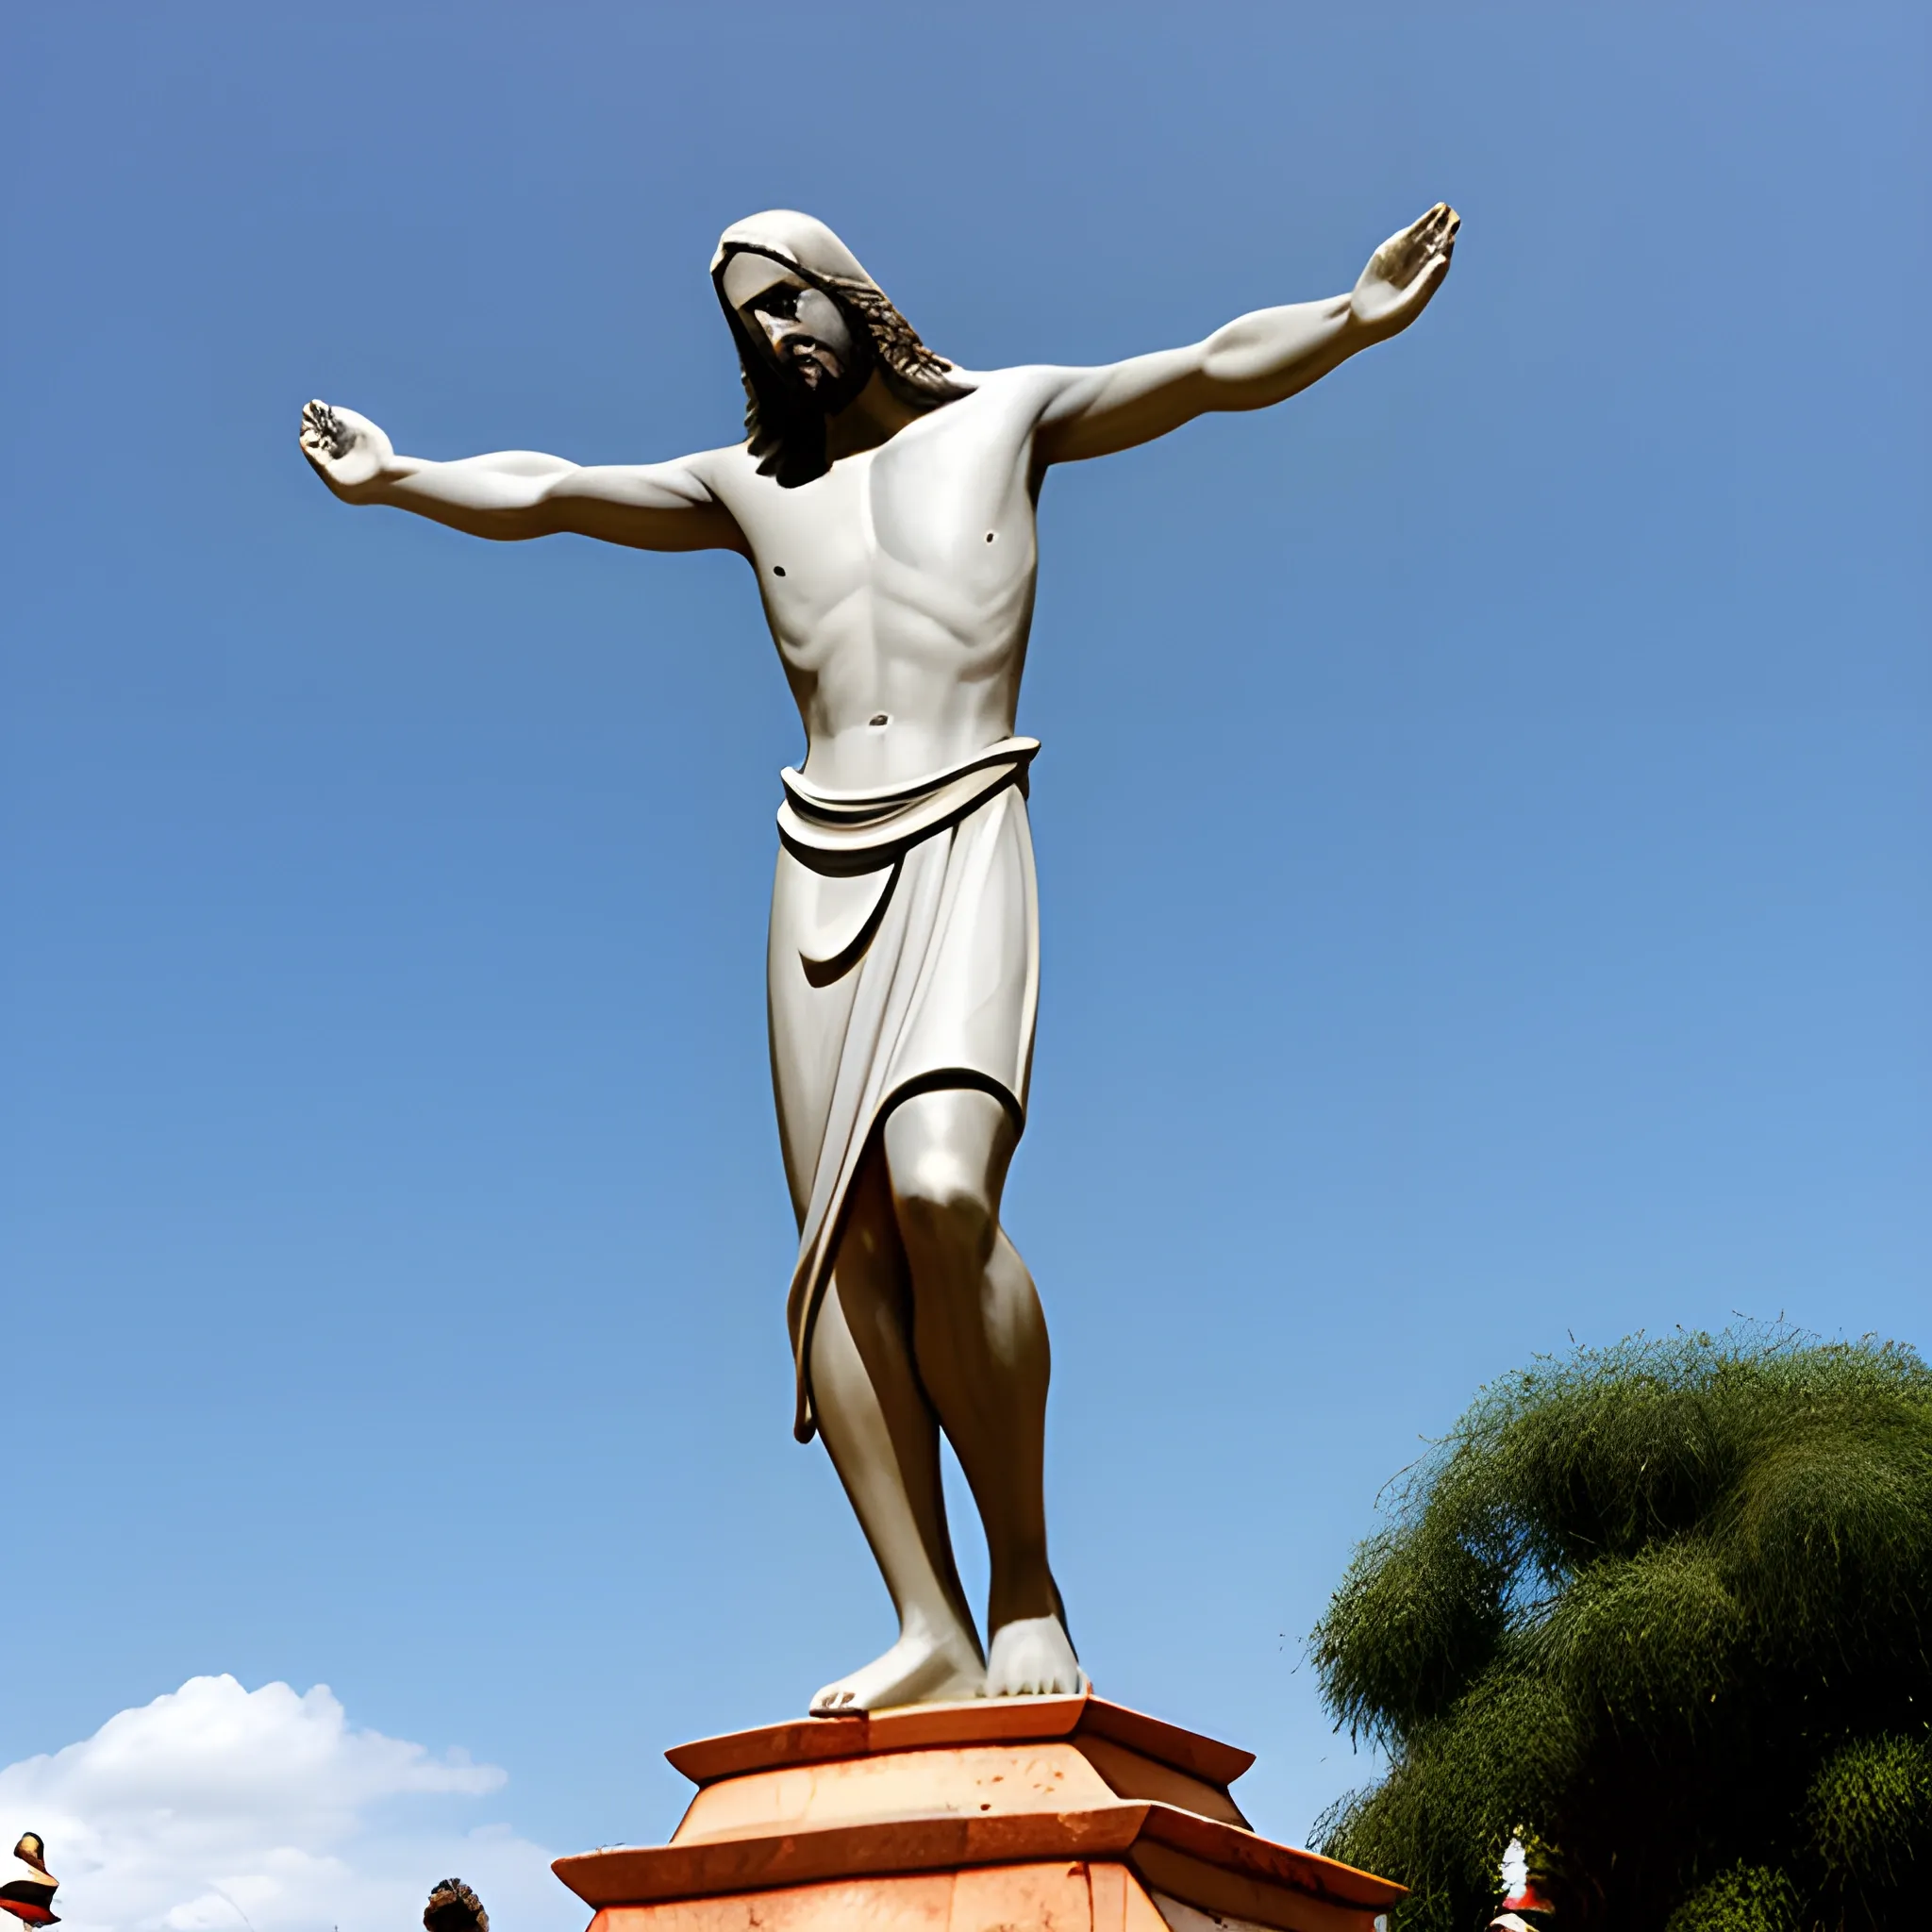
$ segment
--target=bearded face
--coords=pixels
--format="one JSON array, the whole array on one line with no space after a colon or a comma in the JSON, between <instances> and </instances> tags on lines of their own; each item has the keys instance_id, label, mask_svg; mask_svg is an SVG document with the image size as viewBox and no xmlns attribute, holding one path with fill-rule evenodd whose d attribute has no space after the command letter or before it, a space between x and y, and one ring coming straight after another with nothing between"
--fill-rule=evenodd
<instances>
[{"instance_id":1,"label":"bearded face","mask_svg":"<svg viewBox=\"0 0 1932 1932\"><path fill-rule=\"evenodd\" d=\"M868 346L858 337L838 301L773 258L746 252L734 255L725 266L722 279L723 299L740 319L746 339L799 402L808 401L826 415L835 414L856 397L871 372Z\"/></svg>"},{"instance_id":2,"label":"bearded face","mask_svg":"<svg viewBox=\"0 0 1932 1932\"><path fill-rule=\"evenodd\" d=\"M715 288L736 340L746 391L746 445L760 473L787 490L808 484L827 472L827 425L878 377L900 405L921 413L967 395L949 363L929 350L844 244L824 225L793 210L770 210L727 228L710 265Z\"/></svg>"}]
</instances>

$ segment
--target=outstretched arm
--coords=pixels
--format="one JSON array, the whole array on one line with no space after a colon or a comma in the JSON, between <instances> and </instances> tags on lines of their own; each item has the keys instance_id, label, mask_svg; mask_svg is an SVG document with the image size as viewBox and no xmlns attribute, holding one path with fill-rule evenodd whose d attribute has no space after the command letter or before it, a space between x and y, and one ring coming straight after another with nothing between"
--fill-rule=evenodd
<instances>
[{"instance_id":1,"label":"outstretched arm","mask_svg":"<svg viewBox=\"0 0 1932 1932\"><path fill-rule=\"evenodd\" d=\"M1283 400L1316 381L1357 351L1399 332L1421 313L1447 273L1460 217L1441 203L1377 248L1350 295L1259 311L1236 319L1200 343L1088 370L1066 370L1040 422L1035 449L1042 463L1076 460L1118 451L1158 437L1208 411L1256 409Z\"/></svg>"},{"instance_id":2,"label":"outstretched arm","mask_svg":"<svg viewBox=\"0 0 1932 1932\"><path fill-rule=\"evenodd\" d=\"M300 441L303 453L333 493L345 502L403 508L476 536L509 541L568 531L634 547L666 551L745 547L735 521L704 482L695 458L638 466L579 466L558 458L526 452L502 452L444 463L398 455L380 427L352 411L314 401L304 408Z\"/></svg>"}]
</instances>

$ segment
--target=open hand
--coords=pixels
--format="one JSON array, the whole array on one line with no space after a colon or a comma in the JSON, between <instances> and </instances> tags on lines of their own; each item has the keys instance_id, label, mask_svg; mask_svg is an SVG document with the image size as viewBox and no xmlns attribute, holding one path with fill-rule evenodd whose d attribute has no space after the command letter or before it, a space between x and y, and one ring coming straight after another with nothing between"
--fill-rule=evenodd
<instances>
[{"instance_id":1,"label":"open hand","mask_svg":"<svg viewBox=\"0 0 1932 1932\"><path fill-rule=\"evenodd\" d=\"M339 495L351 495L380 477L393 459L393 449L389 438L377 425L357 413L315 399L304 406L299 441L305 456L332 491Z\"/></svg>"},{"instance_id":2,"label":"open hand","mask_svg":"<svg viewBox=\"0 0 1932 1932\"><path fill-rule=\"evenodd\" d=\"M1447 274L1460 218L1447 204L1439 203L1414 223L1381 244L1373 255L1351 296L1351 310L1355 321L1383 337L1397 333L1419 315Z\"/></svg>"}]
</instances>

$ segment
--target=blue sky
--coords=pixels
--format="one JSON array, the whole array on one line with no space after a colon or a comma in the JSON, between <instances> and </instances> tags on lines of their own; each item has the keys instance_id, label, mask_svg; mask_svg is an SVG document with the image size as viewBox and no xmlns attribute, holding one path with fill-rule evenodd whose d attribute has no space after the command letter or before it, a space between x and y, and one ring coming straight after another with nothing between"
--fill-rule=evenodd
<instances>
[{"instance_id":1,"label":"blue sky","mask_svg":"<svg viewBox=\"0 0 1932 1932\"><path fill-rule=\"evenodd\" d=\"M525 445L591 461L658 457L729 440L741 403L705 266L719 228L759 207L803 206L837 225L935 348L967 364L1094 360L1195 338L1246 308L1345 291L1374 243L1441 196L1465 216L1453 275L1422 325L1294 402L1049 479L1028 688L1046 965L1032 1118L1008 1199L1056 1339L1050 1478L1057 1565L1102 1691L1259 1751L1243 1792L1259 1825L1290 1839L1370 1766L1329 1733L1300 1650L1384 1486L1490 1377L1540 1350L1745 1316L1926 1342L1932 1237L1932 672L1927 654L1927 21L1910 8L1356 8L425 7L72 7L14 13L5 86L8 606L0 680L0 1278L9 1341L12 1567L0 1764L58 1750L198 1675L331 1689L355 1725L503 1768L498 1787L381 1785L367 1830L455 1804L551 1852L663 1835L681 1803L665 1744L780 1716L890 1639L889 1610L822 1452L793 1447L782 1300L793 1244L770 1115L761 982L775 775L800 741L742 564L550 542L501 547L327 498L293 445L303 399L347 403L430 457ZM499 1917L500 1932L581 1917L557 1888ZM75 1898L80 1926L140 1916Z\"/></svg>"}]
</instances>

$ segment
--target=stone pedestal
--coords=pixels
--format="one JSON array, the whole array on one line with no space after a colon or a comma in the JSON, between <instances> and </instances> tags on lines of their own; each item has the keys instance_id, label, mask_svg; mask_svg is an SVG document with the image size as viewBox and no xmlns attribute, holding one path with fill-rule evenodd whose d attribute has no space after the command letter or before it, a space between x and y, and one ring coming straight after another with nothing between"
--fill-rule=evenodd
<instances>
[{"instance_id":1,"label":"stone pedestal","mask_svg":"<svg viewBox=\"0 0 1932 1932\"><path fill-rule=\"evenodd\" d=\"M1403 1891L1398 1885L1254 1835L1227 1790L1253 1756L1089 1695L920 1707L869 1716L808 1720L702 1740L666 1754L700 1788L669 1845L608 1849L557 1860L556 1874L595 1911L589 1932L1204 1932L1213 1928L1271 1927L1286 1932L1367 1932Z\"/></svg>"}]
</instances>

